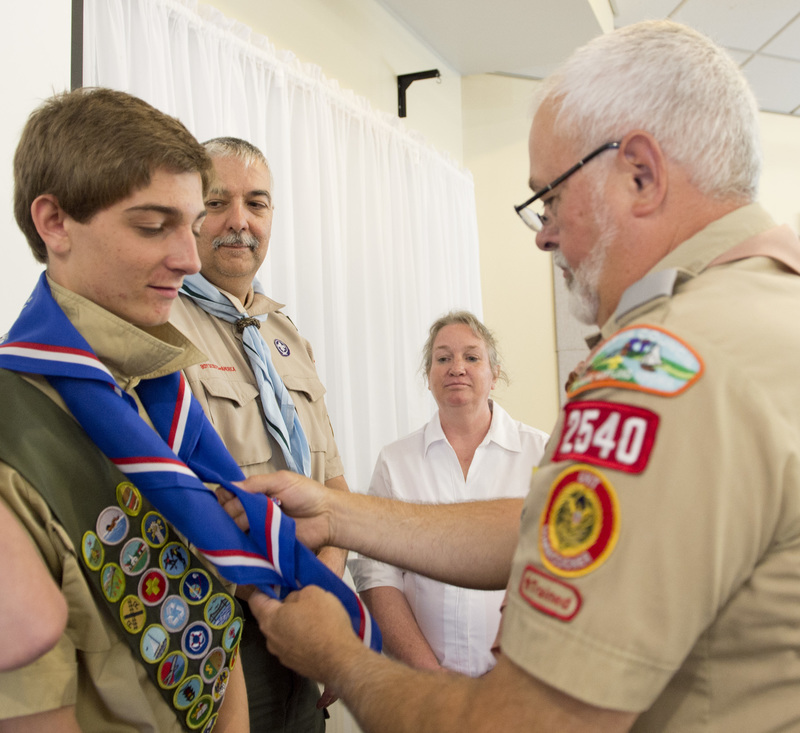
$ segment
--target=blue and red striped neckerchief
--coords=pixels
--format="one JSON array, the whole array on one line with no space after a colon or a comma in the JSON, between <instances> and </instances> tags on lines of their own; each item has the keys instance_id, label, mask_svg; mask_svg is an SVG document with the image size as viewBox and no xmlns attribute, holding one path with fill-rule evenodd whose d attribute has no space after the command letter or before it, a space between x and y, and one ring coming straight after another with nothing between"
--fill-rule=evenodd
<instances>
[{"instance_id":1,"label":"blue and red striped neckerchief","mask_svg":"<svg viewBox=\"0 0 800 733\"><path fill-rule=\"evenodd\" d=\"M245 478L189 390L182 372L141 381L135 390L158 434L140 417L135 400L120 387L53 298L44 272L34 291L0 346L0 369L45 375L93 442L130 479L179 532L231 582L254 585L271 596L281 598L303 586L315 584L335 594L347 609L356 632L366 644L379 651L381 647L380 632L356 594L295 538L294 521L266 496L244 492L230 482ZM250 525L249 534L241 531L216 500L216 495L202 482L219 484L237 495L245 509Z\"/></svg>"}]
</instances>

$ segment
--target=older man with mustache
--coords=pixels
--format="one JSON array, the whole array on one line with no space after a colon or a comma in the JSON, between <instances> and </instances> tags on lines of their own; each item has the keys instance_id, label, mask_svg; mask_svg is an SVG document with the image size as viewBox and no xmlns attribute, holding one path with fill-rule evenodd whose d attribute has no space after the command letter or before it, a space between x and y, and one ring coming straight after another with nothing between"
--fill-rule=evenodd
<instances>
[{"instance_id":1,"label":"older man with mustache","mask_svg":"<svg viewBox=\"0 0 800 733\"><path fill-rule=\"evenodd\" d=\"M335 442L311 348L288 317L280 311L281 305L267 297L255 276L268 251L273 216L272 177L267 160L258 148L240 138L216 138L204 144L214 164L214 179L205 201L207 213L197 242L202 272L186 279L171 319L208 356L206 361L184 370L191 389L237 463L247 476L287 469L311 477L331 488L347 491L342 462ZM249 693L251 731L319 733L325 728L323 707L334 699L328 695L320 699L317 685L285 668L266 649L266 642L253 618L246 626L240 649ZM346 551L323 547L318 556L340 577L344 570Z\"/></svg>"}]
</instances>

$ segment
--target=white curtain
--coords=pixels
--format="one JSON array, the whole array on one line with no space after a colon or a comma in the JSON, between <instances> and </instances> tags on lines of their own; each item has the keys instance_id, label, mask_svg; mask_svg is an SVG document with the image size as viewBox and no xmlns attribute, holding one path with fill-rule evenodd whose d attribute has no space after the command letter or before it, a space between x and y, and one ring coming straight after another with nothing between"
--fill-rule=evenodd
<instances>
[{"instance_id":1,"label":"white curtain","mask_svg":"<svg viewBox=\"0 0 800 733\"><path fill-rule=\"evenodd\" d=\"M434 407L418 373L420 351L431 322L450 308L466 308L481 316L477 227L472 176L403 127L398 118L372 110L368 102L325 78L318 67L300 64L290 52L277 52L267 39L214 9L186 0L85 0L84 85L112 87L132 93L180 119L201 140L228 134L246 139L265 151L273 170L276 208L270 250L259 277L270 296L286 305L285 311L312 344L350 488L365 492L379 448L427 422Z\"/></svg>"}]
</instances>

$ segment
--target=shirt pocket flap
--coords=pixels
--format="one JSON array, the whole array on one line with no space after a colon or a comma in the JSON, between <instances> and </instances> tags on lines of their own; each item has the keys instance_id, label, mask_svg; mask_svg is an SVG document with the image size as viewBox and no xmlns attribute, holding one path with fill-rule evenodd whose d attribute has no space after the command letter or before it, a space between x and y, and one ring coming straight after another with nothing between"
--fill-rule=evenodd
<instances>
[{"instance_id":1,"label":"shirt pocket flap","mask_svg":"<svg viewBox=\"0 0 800 733\"><path fill-rule=\"evenodd\" d=\"M309 401L313 402L319 399L325 394L326 390L318 378L286 374L283 378L284 384L288 390L306 393Z\"/></svg>"},{"instance_id":2,"label":"shirt pocket flap","mask_svg":"<svg viewBox=\"0 0 800 733\"><path fill-rule=\"evenodd\" d=\"M210 396L229 400L241 407L251 402L259 396L259 390L254 386L244 382L234 382L216 379L202 382L204 389Z\"/></svg>"}]
</instances>

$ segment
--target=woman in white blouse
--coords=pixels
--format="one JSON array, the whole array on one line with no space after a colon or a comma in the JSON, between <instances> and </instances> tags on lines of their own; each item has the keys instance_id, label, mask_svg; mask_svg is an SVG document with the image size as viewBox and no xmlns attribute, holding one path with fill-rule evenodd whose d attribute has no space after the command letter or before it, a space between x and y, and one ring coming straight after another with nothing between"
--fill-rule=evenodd
<instances>
[{"instance_id":1,"label":"woman in white blouse","mask_svg":"<svg viewBox=\"0 0 800 733\"><path fill-rule=\"evenodd\" d=\"M369 488L371 494L424 503L451 503L492 498L525 497L531 474L543 455L548 434L512 419L505 410L490 399L490 394L502 372L493 335L472 313L455 310L433 323L423 351L423 370L439 410L428 424L404 438L381 449ZM454 587L366 558L354 557L349 565L358 591L382 630L386 653L416 668L448 669L474 676L484 674L495 664L491 649L498 629L503 592L476 591Z\"/></svg>"}]
</instances>

